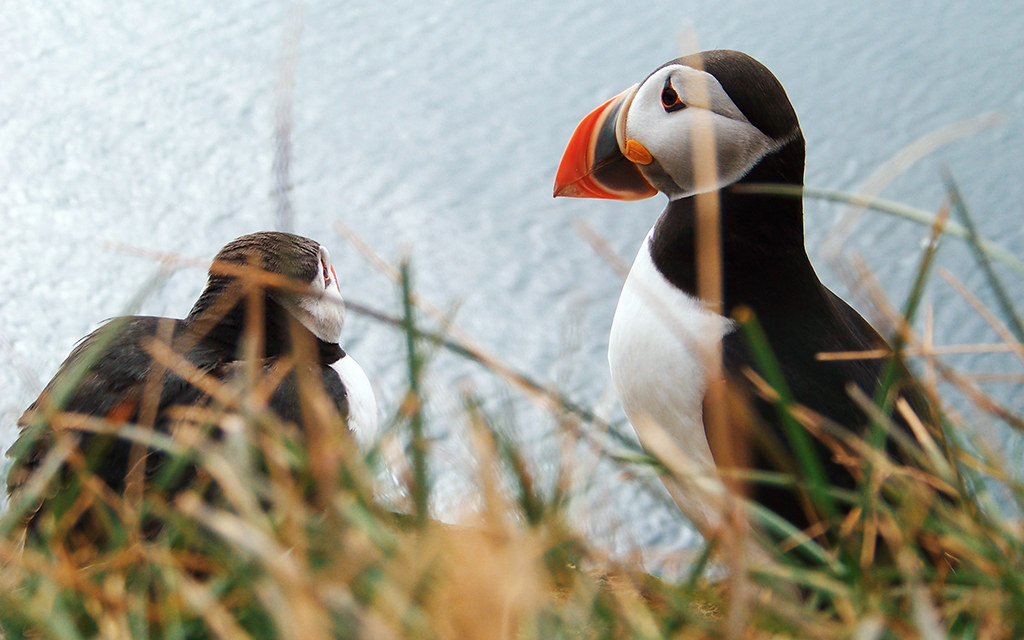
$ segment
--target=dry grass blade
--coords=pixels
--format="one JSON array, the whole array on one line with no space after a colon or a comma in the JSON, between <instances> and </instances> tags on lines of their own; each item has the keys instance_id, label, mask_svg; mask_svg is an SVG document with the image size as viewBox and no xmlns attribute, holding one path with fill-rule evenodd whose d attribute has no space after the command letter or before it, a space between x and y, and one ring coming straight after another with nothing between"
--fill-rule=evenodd
<instances>
[{"instance_id":1,"label":"dry grass blade","mask_svg":"<svg viewBox=\"0 0 1024 640\"><path fill-rule=\"evenodd\" d=\"M177 253L168 252L145 249L132 244L109 242L105 245L109 250L128 255L144 258L159 263L163 269L172 270L185 267L205 270L209 268L211 261L208 259L184 257Z\"/></svg>"},{"instance_id":2,"label":"dry grass blade","mask_svg":"<svg viewBox=\"0 0 1024 640\"><path fill-rule=\"evenodd\" d=\"M38 373L30 363L17 352L7 336L3 331L0 331L0 347L13 367L15 371L21 379L22 383L29 394L34 395L38 394L44 386Z\"/></svg>"},{"instance_id":3,"label":"dry grass blade","mask_svg":"<svg viewBox=\"0 0 1024 640\"><path fill-rule=\"evenodd\" d=\"M1002 321L990 310L948 269L940 269L939 274L971 307L981 317L992 327L1004 342L1002 346L1005 350L1016 354L1018 358L1024 365L1024 346Z\"/></svg>"},{"instance_id":4,"label":"dry grass blade","mask_svg":"<svg viewBox=\"0 0 1024 640\"><path fill-rule=\"evenodd\" d=\"M905 147L874 171L861 185L856 194L863 200L858 203L851 202L835 220L829 232L820 245L819 254L830 262L835 262L861 215L866 211L867 206L864 202L877 198L885 188L901 174L919 161L941 147L994 126L1003 120L1001 114L985 114L980 116L951 123L940 127L922 136Z\"/></svg>"},{"instance_id":5,"label":"dry grass blade","mask_svg":"<svg viewBox=\"0 0 1024 640\"><path fill-rule=\"evenodd\" d=\"M210 588L190 579L186 576L180 576L181 583L178 590L190 607L199 613L217 639L221 640L253 640L253 636L246 632Z\"/></svg>"},{"instance_id":6,"label":"dry grass blade","mask_svg":"<svg viewBox=\"0 0 1024 640\"><path fill-rule=\"evenodd\" d=\"M905 348L902 352L903 356L915 357L913 356L929 357L945 355L991 353L1020 353L1023 347L1019 344L982 344L942 345L938 346L922 344L921 346ZM835 361L873 359L879 359L889 357L894 353L889 349L875 349L862 351L844 352L821 352L815 355L819 361Z\"/></svg>"},{"instance_id":7,"label":"dry grass blade","mask_svg":"<svg viewBox=\"0 0 1024 640\"><path fill-rule=\"evenodd\" d=\"M929 362L936 370L942 379L953 384L967 396L973 404L983 411L998 418L1018 430L1024 432L1024 420L982 391L970 378L959 373L933 356L929 356ZM882 312L887 322L893 326L902 326L902 338L906 344L905 348L922 352L920 341L913 330L905 323L901 314L892 306L878 281L862 261L855 261L860 287L866 290L876 309Z\"/></svg>"},{"instance_id":8,"label":"dry grass blade","mask_svg":"<svg viewBox=\"0 0 1024 640\"><path fill-rule=\"evenodd\" d=\"M574 222L574 227L580 235L607 264L609 264L619 277L624 280L628 276L630 269L630 265L626 262L614 251L606 240L594 230L592 226L581 220Z\"/></svg>"},{"instance_id":9,"label":"dry grass blade","mask_svg":"<svg viewBox=\"0 0 1024 640\"><path fill-rule=\"evenodd\" d=\"M160 340L154 340L144 347L155 361L186 381L196 387L226 408L234 408L238 406L238 397L228 387L205 372L197 368L177 351Z\"/></svg>"},{"instance_id":10,"label":"dry grass blade","mask_svg":"<svg viewBox=\"0 0 1024 640\"><path fill-rule=\"evenodd\" d=\"M274 151L273 168L274 188L272 194L276 204L277 228L282 231L292 232L294 227L294 215L290 195L292 187L290 174L293 98L300 40L304 24L304 3L291 3L286 27L283 33L277 80L274 125Z\"/></svg>"}]
</instances>

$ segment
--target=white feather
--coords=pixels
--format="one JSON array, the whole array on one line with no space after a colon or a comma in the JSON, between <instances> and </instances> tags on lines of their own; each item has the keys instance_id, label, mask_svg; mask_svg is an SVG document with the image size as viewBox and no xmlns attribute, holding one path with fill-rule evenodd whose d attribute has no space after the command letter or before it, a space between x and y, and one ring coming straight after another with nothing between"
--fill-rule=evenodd
<instances>
[{"instance_id":1,"label":"white feather","mask_svg":"<svg viewBox=\"0 0 1024 640\"><path fill-rule=\"evenodd\" d=\"M725 334L732 330L732 322L706 309L699 300L687 295L664 278L654 265L648 250L653 229L641 247L622 289L611 328L609 354L612 381L624 410L645 449L659 451L666 440L661 436L666 433L687 458L696 475L709 475L715 467L702 422L702 401L707 387L709 355ZM692 517L703 518L708 526L718 524L718 512L705 488L685 481L666 482L666 487L683 512Z\"/></svg>"},{"instance_id":2,"label":"white feather","mask_svg":"<svg viewBox=\"0 0 1024 640\"><path fill-rule=\"evenodd\" d=\"M347 390L349 414L348 419L348 427L355 437L361 449L367 450L376 444L378 438L379 416L376 400L370 381L361 367L351 356L347 354L332 365Z\"/></svg>"}]
</instances>

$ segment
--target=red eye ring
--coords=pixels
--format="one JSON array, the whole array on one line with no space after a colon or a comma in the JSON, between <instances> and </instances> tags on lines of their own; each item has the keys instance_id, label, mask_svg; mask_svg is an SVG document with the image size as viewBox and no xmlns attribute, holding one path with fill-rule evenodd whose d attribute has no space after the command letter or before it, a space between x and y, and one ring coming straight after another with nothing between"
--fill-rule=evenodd
<instances>
[{"instance_id":1,"label":"red eye ring","mask_svg":"<svg viewBox=\"0 0 1024 640\"><path fill-rule=\"evenodd\" d=\"M336 272L334 270L332 265L322 263L324 282L325 289L330 287L333 284L337 288L338 288Z\"/></svg>"},{"instance_id":2,"label":"red eye ring","mask_svg":"<svg viewBox=\"0 0 1024 640\"><path fill-rule=\"evenodd\" d=\"M666 78L665 84L661 96L661 101L666 112L672 112L686 107L672 85L670 78Z\"/></svg>"}]
</instances>

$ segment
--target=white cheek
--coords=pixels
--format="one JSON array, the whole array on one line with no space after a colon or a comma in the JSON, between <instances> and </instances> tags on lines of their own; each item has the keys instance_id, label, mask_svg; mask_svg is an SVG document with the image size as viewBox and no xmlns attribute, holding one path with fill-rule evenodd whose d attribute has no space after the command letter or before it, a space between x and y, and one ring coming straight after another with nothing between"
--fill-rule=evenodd
<instances>
[{"instance_id":1,"label":"white cheek","mask_svg":"<svg viewBox=\"0 0 1024 640\"><path fill-rule=\"evenodd\" d=\"M642 143L656 160L656 164L639 168L647 179L673 199L721 188L742 178L767 154L777 146L775 142L751 124L734 104L716 79L706 73L685 67L674 67L652 77L641 86L633 100L625 120L626 137ZM676 89L688 107L668 113L661 103L661 93L669 74ZM657 175L659 167L666 175Z\"/></svg>"},{"instance_id":2,"label":"white cheek","mask_svg":"<svg viewBox=\"0 0 1024 640\"><path fill-rule=\"evenodd\" d=\"M325 342L338 343L344 323L346 313L343 299L336 286L332 286L318 296L304 296L300 298L297 304L299 311L297 317L312 333Z\"/></svg>"},{"instance_id":3,"label":"white cheek","mask_svg":"<svg viewBox=\"0 0 1024 640\"><path fill-rule=\"evenodd\" d=\"M643 144L658 162L658 166L670 176L674 185L657 185L672 198L684 197L717 189L737 181L749 172L775 146L772 140L747 121L738 120L698 108L690 108L680 112L666 113L661 117L640 120L643 124L630 129L630 136ZM713 168L707 165L713 161Z\"/></svg>"},{"instance_id":4,"label":"white cheek","mask_svg":"<svg viewBox=\"0 0 1024 640\"><path fill-rule=\"evenodd\" d=\"M775 143L767 136L748 122L729 119L715 115L714 143L718 165L719 183L716 188L735 182L748 173L762 158L773 150Z\"/></svg>"}]
</instances>

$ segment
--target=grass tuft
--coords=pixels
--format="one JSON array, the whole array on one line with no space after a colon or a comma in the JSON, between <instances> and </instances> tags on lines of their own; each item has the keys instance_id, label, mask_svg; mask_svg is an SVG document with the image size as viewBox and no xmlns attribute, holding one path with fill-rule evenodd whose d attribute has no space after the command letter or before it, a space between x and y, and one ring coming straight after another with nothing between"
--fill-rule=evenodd
<instances>
[{"instance_id":1,"label":"grass tuft","mask_svg":"<svg viewBox=\"0 0 1024 640\"><path fill-rule=\"evenodd\" d=\"M608 439L616 431L566 395L513 370L458 334L449 316L429 322L430 308L415 293L410 264L395 269L400 318L362 308L400 333L406 348L406 387L389 419L407 448L409 472L397 478L407 499L396 506L383 501L375 485L384 456L380 450L360 451L313 381L300 378L305 430L276 417L266 400L289 371L270 368L224 383L189 371L171 344L154 343L151 352L162 368L201 386L215 402L202 410L179 410L169 433L155 432L144 424L116 426L119 436L168 461L139 491L113 492L92 473L100 453L76 448L75 434L112 432L113 424L60 411L60 393L49 411L39 412L30 428L54 437L54 445L0 520L0 625L6 638L102 639L373 639L456 640L531 638L615 639L780 638L1024 638L1024 494L1018 471L1004 457L970 436L975 426L934 396L935 416L917 416L891 393L851 392L891 447L860 439L795 405L754 317L738 317L766 375L758 386L777 404L802 473L798 476L747 472L741 481L801 488L825 514L823 529L799 531L778 516L732 495L744 517L724 519L737 529L711 531L679 579L657 577L582 536L574 527L570 482L545 487L504 426L511 420L486 399L464 391L461 419L474 459L475 489L461 523L443 523L432 517L427 367L439 347L472 361L542 407L572 437L581 439L627 476L647 466L664 475L682 466L639 454L630 438ZM951 390L970 386L977 419L1024 424L1024 416L994 402L915 336L906 319L915 315L943 226L940 222L925 253L897 336L894 363L925 357ZM823 449L857 466L858 486L852 490L827 486L821 470ZM85 511L95 513L101 541L83 541L69 524ZM980 257L994 255L969 224L964 204L953 202ZM25 535L24 518L43 500L46 506L35 535ZM892 412L900 412L914 432L908 436L892 426ZM1013 326L1009 295L1001 315ZM162 524L155 534L144 525L155 519ZM723 568L743 572L723 579ZM1019 340L1006 353L1020 353Z\"/></svg>"}]
</instances>

